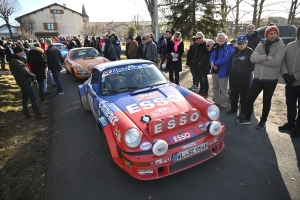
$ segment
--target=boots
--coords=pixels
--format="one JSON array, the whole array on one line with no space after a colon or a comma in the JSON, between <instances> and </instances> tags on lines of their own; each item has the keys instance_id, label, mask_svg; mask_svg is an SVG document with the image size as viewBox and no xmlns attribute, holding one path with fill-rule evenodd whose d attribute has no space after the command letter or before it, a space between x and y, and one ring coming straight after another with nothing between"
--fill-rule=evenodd
<instances>
[{"instance_id":1,"label":"boots","mask_svg":"<svg viewBox=\"0 0 300 200\"><path fill-rule=\"evenodd\" d=\"M28 113L29 114L24 114L25 119L27 119L33 117L33 116Z\"/></svg>"},{"instance_id":2,"label":"boots","mask_svg":"<svg viewBox=\"0 0 300 200\"><path fill-rule=\"evenodd\" d=\"M48 117L48 115L43 115L42 113L38 112L39 113L35 113L35 119L44 119Z\"/></svg>"}]
</instances>

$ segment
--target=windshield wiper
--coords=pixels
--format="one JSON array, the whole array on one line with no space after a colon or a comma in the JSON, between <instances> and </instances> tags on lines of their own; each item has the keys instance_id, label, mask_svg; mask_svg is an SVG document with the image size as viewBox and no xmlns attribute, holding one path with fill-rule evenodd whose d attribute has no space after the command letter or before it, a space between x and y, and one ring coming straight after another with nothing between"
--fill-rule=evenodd
<instances>
[{"instance_id":1,"label":"windshield wiper","mask_svg":"<svg viewBox=\"0 0 300 200\"><path fill-rule=\"evenodd\" d=\"M118 88L121 90L126 89L130 91L133 91L139 88L140 87L133 86L130 86L126 87Z\"/></svg>"}]
</instances>

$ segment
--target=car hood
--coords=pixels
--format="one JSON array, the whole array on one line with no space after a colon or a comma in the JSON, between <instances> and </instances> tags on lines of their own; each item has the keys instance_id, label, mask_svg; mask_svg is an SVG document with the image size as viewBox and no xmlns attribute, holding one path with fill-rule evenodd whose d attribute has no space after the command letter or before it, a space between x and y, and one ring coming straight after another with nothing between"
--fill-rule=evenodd
<instances>
[{"instance_id":1,"label":"car hood","mask_svg":"<svg viewBox=\"0 0 300 200\"><path fill-rule=\"evenodd\" d=\"M172 86L161 87L154 90L146 91L142 93L127 95L123 97L119 97L109 98L117 106L142 130L147 130L150 137L164 132L174 128L180 125L186 125L192 123L195 118L199 119L201 113L190 105L190 104L185 98L175 87L171 85ZM186 123L180 123L184 121L185 119ZM192 121L190 120L192 116ZM147 121L150 119L148 123Z\"/></svg>"},{"instance_id":2,"label":"car hood","mask_svg":"<svg viewBox=\"0 0 300 200\"><path fill-rule=\"evenodd\" d=\"M108 61L104 58L100 56L98 57L83 59L79 59L72 61L79 64L83 67L85 68L92 67L93 67L99 64L107 62Z\"/></svg>"}]
</instances>

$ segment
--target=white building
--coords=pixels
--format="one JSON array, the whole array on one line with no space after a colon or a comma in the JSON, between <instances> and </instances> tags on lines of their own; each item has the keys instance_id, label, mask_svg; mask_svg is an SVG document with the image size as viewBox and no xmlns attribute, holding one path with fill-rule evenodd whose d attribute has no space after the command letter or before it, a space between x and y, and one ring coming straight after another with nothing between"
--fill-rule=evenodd
<instances>
[{"instance_id":1,"label":"white building","mask_svg":"<svg viewBox=\"0 0 300 200\"><path fill-rule=\"evenodd\" d=\"M67 8L65 4L62 5L55 3L39 9L23 15L14 19L20 23L27 18L34 20L35 24L35 28L33 31L31 38L52 37L63 35L64 36L75 36L80 35L80 29L84 22L84 17L88 16L78 12L71 9Z\"/></svg>"}]
</instances>

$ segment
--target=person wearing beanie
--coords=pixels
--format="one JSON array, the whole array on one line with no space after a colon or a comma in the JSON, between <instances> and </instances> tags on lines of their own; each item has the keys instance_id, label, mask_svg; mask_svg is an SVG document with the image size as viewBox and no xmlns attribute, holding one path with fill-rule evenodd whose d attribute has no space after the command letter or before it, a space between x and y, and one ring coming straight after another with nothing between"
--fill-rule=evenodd
<instances>
[{"instance_id":1,"label":"person wearing beanie","mask_svg":"<svg viewBox=\"0 0 300 200\"><path fill-rule=\"evenodd\" d=\"M115 39L112 38L114 38L112 35L111 40L111 44L108 49L108 53L110 56L110 60L113 61L119 60L120 56L117 44Z\"/></svg>"},{"instance_id":2,"label":"person wearing beanie","mask_svg":"<svg viewBox=\"0 0 300 200\"><path fill-rule=\"evenodd\" d=\"M49 39L47 39L46 42L48 45L48 50L46 51L47 61L48 66L49 70L51 70L53 77L57 85L57 90L55 93L56 96L59 96L64 94L63 90L62 89L62 85L60 79L60 71L62 70L63 66L63 59L61 54L59 50L52 45L52 41Z\"/></svg>"},{"instance_id":3,"label":"person wearing beanie","mask_svg":"<svg viewBox=\"0 0 300 200\"><path fill-rule=\"evenodd\" d=\"M287 122L283 125L278 127L279 130L284 131L289 130L293 130L290 135L292 138L296 138L300 137L300 104L299 106L300 98L300 64L299 66L300 60L300 26L298 26L297 31L297 37L296 41L294 41L288 44L287 45L284 58L282 64L281 70L281 74L286 84L285 89L286 102L287 110ZM298 106L297 104L298 101Z\"/></svg>"},{"instance_id":4,"label":"person wearing beanie","mask_svg":"<svg viewBox=\"0 0 300 200\"><path fill-rule=\"evenodd\" d=\"M29 113L28 106L28 101L30 98L32 108L36 119L40 119L47 118L47 116L40 113L39 109L38 108L36 100L37 98L32 86L31 85L32 82L36 78L35 74L31 73L21 58L25 55L23 49L18 46L16 46L13 50L14 55L12 55L9 64L9 66L16 81L16 82L21 89L22 96L22 100L23 112L25 119L32 117Z\"/></svg>"},{"instance_id":5,"label":"person wearing beanie","mask_svg":"<svg viewBox=\"0 0 300 200\"><path fill-rule=\"evenodd\" d=\"M36 79L39 86L39 94L41 102L42 103L46 103L49 101L45 98L44 89L44 81L46 78L45 71L47 67L47 58L45 57L44 50L41 48L39 43L35 43L34 46L35 47L32 47L28 54L27 61L31 68L32 74L33 72L36 76Z\"/></svg>"},{"instance_id":6,"label":"person wearing beanie","mask_svg":"<svg viewBox=\"0 0 300 200\"><path fill-rule=\"evenodd\" d=\"M285 55L285 45L282 40L278 37L280 33L277 26L270 26L266 28L265 33L266 40L258 45L255 50L252 54L250 58L251 62L255 64L254 71L254 77L250 87L246 102L245 109L245 117L236 121L237 124L251 124L251 115L253 110L253 106L255 101L259 94L263 91L263 108L261 117L260 121L256 127L257 130L261 130L265 129L266 125L267 118L271 107L271 100L277 84L281 66L281 64Z\"/></svg>"}]
</instances>

